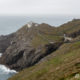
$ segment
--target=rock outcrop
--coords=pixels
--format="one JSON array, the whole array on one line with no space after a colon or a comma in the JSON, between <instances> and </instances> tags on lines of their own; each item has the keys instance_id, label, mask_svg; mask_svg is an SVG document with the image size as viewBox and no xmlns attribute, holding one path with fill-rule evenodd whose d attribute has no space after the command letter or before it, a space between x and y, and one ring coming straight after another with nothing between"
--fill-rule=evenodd
<instances>
[{"instance_id":1,"label":"rock outcrop","mask_svg":"<svg viewBox=\"0 0 80 80\"><path fill-rule=\"evenodd\" d=\"M78 29L80 23L78 22L80 21L76 21L76 24L75 21L73 21L68 23L67 23L61 26L61 28L57 29L59 28L52 27L49 25L44 23L40 24L34 23L32 22L25 25L23 27L13 34L11 34L7 36L1 36L0 39L0 52L4 53L0 59L0 63L3 64L4 64L12 69L21 70L27 67L29 67L36 64L37 63L43 58L48 55L50 54L60 47L61 43L62 45L64 41L64 36L60 36L64 34L62 33L65 32L67 33L67 36L69 36L73 38L74 38L80 35L80 30ZM78 25L77 29L75 31L73 28L75 28L75 26L71 24L75 24ZM67 30L66 27L67 26L69 25L72 25L71 28L69 27L67 27ZM73 31L72 30L70 34L70 29L72 29L73 29Z\"/></svg>"},{"instance_id":2,"label":"rock outcrop","mask_svg":"<svg viewBox=\"0 0 80 80\"><path fill-rule=\"evenodd\" d=\"M59 47L63 42L62 43L63 39L59 40L59 42L56 41L57 39L55 41L54 36L54 27L52 27L47 24L40 24L37 26L34 25L30 28L28 28L28 25L23 26L22 28L15 33L15 36L11 42L11 43L6 50L2 56L0 60L0 63L3 64L4 64L12 69L18 70L18 71L23 69L27 67L29 67L36 64L37 63L44 57L50 54L58 48L59 48ZM52 43L50 42L48 41L52 41ZM48 35L48 37L45 36ZM58 36L57 37L58 39Z\"/></svg>"},{"instance_id":3,"label":"rock outcrop","mask_svg":"<svg viewBox=\"0 0 80 80\"><path fill-rule=\"evenodd\" d=\"M11 42L14 36L14 33L6 36L1 35L3 36L0 36L0 53L4 53L7 48L11 45Z\"/></svg>"},{"instance_id":4,"label":"rock outcrop","mask_svg":"<svg viewBox=\"0 0 80 80\"><path fill-rule=\"evenodd\" d=\"M36 49L32 47L24 47L23 49L15 48L17 49L12 48L8 48L6 52L5 51L5 55L4 53L3 56L1 60L2 60L2 63L8 66L12 69L18 70L22 70L23 69L31 66L34 65L41 60L41 59L55 51L62 43L53 43L55 44L50 44L42 46L41 46Z\"/></svg>"},{"instance_id":5,"label":"rock outcrop","mask_svg":"<svg viewBox=\"0 0 80 80\"><path fill-rule=\"evenodd\" d=\"M73 38L77 38L75 37L80 36L80 30L76 31L72 33L67 35L68 36Z\"/></svg>"},{"instance_id":6,"label":"rock outcrop","mask_svg":"<svg viewBox=\"0 0 80 80\"><path fill-rule=\"evenodd\" d=\"M21 72L15 76L9 79L10 80L44 80L65 80L69 79L72 80L79 79L80 77L80 19L75 19L63 25L60 26L62 27L57 28L57 30L48 25L43 23L43 24L38 25L37 27L33 26L29 27L29 30L28 28L24 26L24 28L20 29L16 34L16 36L14 40L13 39L13 44L9 46L7 50L5 52L0 60L0 62L1 62L6 65L13 69L20 70L22 70ZM65 33L68 36L64 36L66 41L68 41L68 43L64 43L63 41L64 40L59 38L61 36L62 38ZM30 68L29 69L23 69L32 66L33 65L35 66ZM34 64L39 63L36 65ZM27 29L27 33L26 31ZM58 42L57 40L58 39Z\"/></svg>"}]
</instances>

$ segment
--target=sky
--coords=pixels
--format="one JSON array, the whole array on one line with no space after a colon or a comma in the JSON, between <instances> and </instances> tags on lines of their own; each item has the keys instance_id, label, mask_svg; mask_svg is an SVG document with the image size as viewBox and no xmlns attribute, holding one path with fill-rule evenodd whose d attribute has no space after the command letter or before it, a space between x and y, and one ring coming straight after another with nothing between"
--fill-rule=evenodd
<instances>
[{"instance_id":1,"label":"sky","mask_svg":"<svg viewBox=\"0 0 80 80\"><path fill-rule=\"evenodd\" d=\"M79 10L80 6L80 0L0 0L0 15L79 15L80 13L80 8Z\"/></svg>"}]
</instances>

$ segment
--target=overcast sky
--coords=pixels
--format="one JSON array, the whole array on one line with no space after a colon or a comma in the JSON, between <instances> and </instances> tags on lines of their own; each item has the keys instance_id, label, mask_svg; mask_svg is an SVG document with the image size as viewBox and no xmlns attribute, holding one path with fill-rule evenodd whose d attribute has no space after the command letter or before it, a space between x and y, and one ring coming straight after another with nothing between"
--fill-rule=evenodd
<instances>
[{"instance_id":1,"label":"overcast sky","mask_svg":"<svg viewBox=\"0 0 80 80\"><path fill-rule=\"evenodd\" d=\"M70 15L79 15L80 13L80 0L0 0L0 15L67 15L65 14Z\"/></svg>"}]
</instances>

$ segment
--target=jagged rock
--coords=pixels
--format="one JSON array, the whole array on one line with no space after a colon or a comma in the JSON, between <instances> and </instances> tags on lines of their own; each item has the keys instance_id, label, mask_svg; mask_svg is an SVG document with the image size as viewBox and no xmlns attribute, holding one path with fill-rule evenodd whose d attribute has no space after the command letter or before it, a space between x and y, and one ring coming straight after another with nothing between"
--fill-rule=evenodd
<instances>
[{"instance_id":1,"label":"jagged rock","mask_svg":"<svg viewBox=\"0 0 80 80\"><path fill-rule=\"evenodd\" d=\"M77 19L76 21L74 18L74 20L63 25L62 26L60 29L57 29L57 35L59 36L63 36L64 34L64 32L66 32L68 41L69 41L69 44L65 43L59 48L59 46L64 42L55 42L54 39L50 45L49 41L47 44L43 44L43 42L41 41L42 43L38 44L38 45L35 49L35 43L36 45L39 39L44 40L45 43L47 39L43 38L43 35L47 34L47 36L50 35L55 35L52 33L56 30L50 27L50 26L46 24L42 24L37 27L39 30L40 31L35 31L38 30L35 28L34 30L33 26L28 29L26 27L19 30L16 37L13 41L13 43L6 51L0 60L0 62L1 62L13 69L20 70L22 70L24 68L29 67L38 63L37 65L29 69L25 69L17 75L9 80L22 79L24 74L24 79L31 80L35 79L38 80L38 79L41 80L43 78L45 80L61 80L74 79L79 79L80 77L79 73L80 71L80 58L79 54L80 50L80 40L79 38L79 42L70 43L71 39L69 39L70 37L75 38L79 36L80 36L80 20ZM33 39L33 38L34 38L34 47L33 44L31 43ZM34 37L36 36L38 36L38 38ZM58 49L57 50L57 51L54 50ZM39 32L39 34L37 33ZM25 34L26 32L26 36ZM66 37L65 35L64 37ZM45 75L46 73L46 77ZM56 36L56 33L55 34ZM38 74L39 73L41 74Z\"/></svg>"},{"instance_id":2,"label":"jagged rock","mask_svg":"<svg viewBox=\"0 0 80 80\"><path fill-rule=\"evenodd\" d=\"M28 26L26 25L24 26L19 30L15 33L15 36L11 42L10 46L8 47L0 59L0 63L3 64L4 64L11 68L12 69L21 70L27 67L29 67L37 63L44 57L50 54L58 48L62 43L63 42L58 41L60 42L54 42L55 40L53 39L53 43L49 43L46 38L42 38L46 36L43 35L49 34L47 35L52 37L54 36L51 36L54 32L52 32L52 30L54 31L54 28L46 24L42 24L40 25L36 26L38 27L34 26L28 29ZM36 48L35 45L35 44L37 44ZM39 39L36 39L37 38ZM34 40L35 39L37 40Z\"/></svg>"},{"instance_id":3,"label":"jagged rock","mask_svg":"<svg viewBox=\"0 0 80 80\"><path fill-rule=\"evenodd\" d=\"M4 35L0 36L0 53L4 53L6 49L10 46L11 42L12 38L13 40L14 34L9 34L11 35L3 36Z\"/></svg>"},{"instance_id":4,"label":"jagged rock","mask_svg":"<svg viewBox=\"0 0 80 80\"><path fill-rule=\"evenodd\" d=\"M41 46L36 49L32 47L27 47L26 49L26 47L22 49L19 47L18 49L18 47L15 49L11 47L7 49L6 53L4 53L2 59L1 57L1 62L6 65L10 67L12 69L21 70L27 67L29 67L37 63L38 62L44 57L50 54L58 48L62 43L53 43L55 44L50 44L42 46Z\"/></svg>"}]
</instances>

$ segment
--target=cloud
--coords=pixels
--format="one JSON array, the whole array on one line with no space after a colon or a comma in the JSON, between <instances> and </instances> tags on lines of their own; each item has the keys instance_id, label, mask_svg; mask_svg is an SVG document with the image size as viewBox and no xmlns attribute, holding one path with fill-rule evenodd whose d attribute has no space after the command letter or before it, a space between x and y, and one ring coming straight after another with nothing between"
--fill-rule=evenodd
<instances>
[{"instance_id":1,"label":"cloud","mask_svg":"<svg viewBox=\"0 0 80 80\"><path fill-rule=\"evenodd\" d=\"M62 15L65 14L76 15L80 14L80 9L79 11L80 4L80 0L0 0L0 14L3 15L47 15L62 14Z\"/></svg>"}]
</instances>

